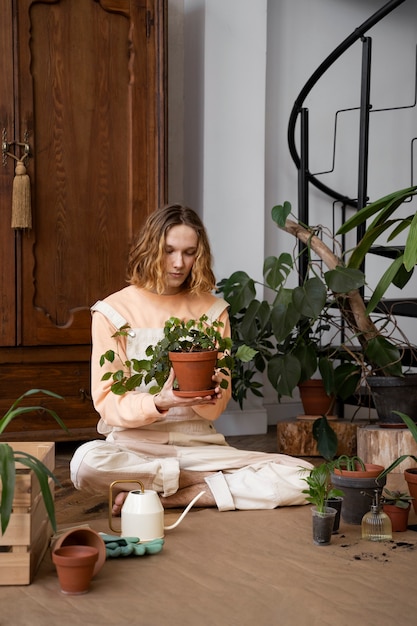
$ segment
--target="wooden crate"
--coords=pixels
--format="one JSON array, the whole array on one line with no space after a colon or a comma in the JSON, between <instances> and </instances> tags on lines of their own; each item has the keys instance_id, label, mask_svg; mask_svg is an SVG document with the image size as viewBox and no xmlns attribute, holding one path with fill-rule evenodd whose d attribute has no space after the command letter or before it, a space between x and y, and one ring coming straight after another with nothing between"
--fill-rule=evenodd
<instances>
[{"instance_id":1,"label":"wooden crate","mask_svg":"<svg viewBox=\"0 0 417 626\"><path fill-rule=\"evenodd\" d=\"M19 471L16 477L15 497L13 503L13 510L8 527L4 535L0 535L0 585L26 585L31 583L49 545L52 531L45 507L38 481L34 473L19 462L16 467ZM10 442L10 446L15 450L29 453L37 457L53 472L55 465L55 444L48 442Z\"/></svg>"}]
</instances>

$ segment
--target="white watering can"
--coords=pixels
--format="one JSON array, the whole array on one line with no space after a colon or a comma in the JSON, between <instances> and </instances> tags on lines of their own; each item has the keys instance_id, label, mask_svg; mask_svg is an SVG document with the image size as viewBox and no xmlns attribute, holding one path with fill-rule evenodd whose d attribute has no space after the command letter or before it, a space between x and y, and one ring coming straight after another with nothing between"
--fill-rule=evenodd
<instances>
[{"instance_id":1,"label":"white watering can","mask_svg":"<svg viewBox=\"0 0 417 626\"><path fill-rule=\"evenodd\" d=\"M177 527L194 504L206 491L201 491L188 505L175 523L169 526L164 526L164 509L156 491L152 490L145 490L142 481L125 479L126 480L116 480L111 483L109 490L109 525L112 531L120 533L124 537L138 537L141 542L151 541L155 539L164 537L164 531L173 529ZM112 521L113 491L114 485L122 483L137 483L141 489L129 491L121 509L121 529L114 529Z\"/></svg>"}]
</instances>

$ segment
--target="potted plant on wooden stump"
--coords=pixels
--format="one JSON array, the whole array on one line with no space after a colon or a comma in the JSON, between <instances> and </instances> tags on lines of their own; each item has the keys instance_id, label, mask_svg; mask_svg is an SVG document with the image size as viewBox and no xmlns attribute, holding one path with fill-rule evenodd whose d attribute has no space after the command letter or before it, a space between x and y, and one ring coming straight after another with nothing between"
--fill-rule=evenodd
<instances>
[{"instance_id":1,"label":"potted plant on wooden stump","mask_svg":"<svg viewBox=\"0 0 417 626\"><path fill-rule=\"evenodd\" d=\"M382 495L383 511L390 517L392 526L392 531L397 532L402 532L407 530L410 507L414 498L407 493L399 491L391 491L385 488Z\"/></svg>"},{"instance_id":2,"label":"potted plant on wooden stump","mask_svg":"<svg viewBox=\"0 0 417 626\"><path fill-rule=\"evenodd\" d=\"M323 463L310 470L308 476L303 478L309 487L302 491L306 496L306 500L312 504L312 522L313 544L321 546L330 544L334 526L335 517L337 513L336 509L326 505L327 500L333 497L342 497L344 492L331 486L329 479L330 474L328 463Z\"/></svg>"},{"instance_id":3,"label":"potted plant on wooden stump","mask_svg":"<svg viewBox=\"0 0 417 626\"><path fill-rule=\"evenodd\" d=\"M272 218L279 228L296 238L302 248L296 247L293 254L281 253L279 257L266 257L264 264L264 288L273 290L271 299L261 302L256 299L256 281L240 270L219 283L219 289L230 304L232 334L236 346L245 343L259 352L248 366L243 365L236 374L238 400L243 401L248 390L260 396L260 387L253 370L265 371L279 398L292 395L299 383L312 377L319 371L328 395L336 394L343 402L356 394L359 405L364 397L370 407L371 382L381 378L389 382L388 395L393 396L393 385L411 383L410 391L401 390L401 401L415 398L410 411L397 404L396 408L412 416L417 414L417 375L408 373L410 356L416 360L416 352L393 312L381 306L381 301L392 282L401 289L407 284L417 263L417 211L405 217L398 210L417 194L417 185L390 194L361 209L335 233L322 225L312 226L304 224L294 216L289 201L272 208ZM386 234L390 231L389 241L406 232L407 238L404 248L389 244L395 257L372 291L362 268L368 253L372 253L379 236ZM365 229L362 239L345 254L337 239L364 225ZM390 408L387 415L378 414L381 426L403 425L401 421ZM374 398L375 405L383 388L379 386ZM370 294L369 301L363 299L364 286Z\"/></svg>"}]
</instances>

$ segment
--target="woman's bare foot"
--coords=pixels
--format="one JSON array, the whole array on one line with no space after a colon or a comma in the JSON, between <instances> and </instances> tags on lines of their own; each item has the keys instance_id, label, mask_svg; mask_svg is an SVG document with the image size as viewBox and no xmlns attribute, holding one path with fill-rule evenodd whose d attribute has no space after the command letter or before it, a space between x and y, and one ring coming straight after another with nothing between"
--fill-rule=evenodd
<instances>
[{"instance_id":1,"label":"woman's bare foot","mask_svg":"<svg viewBox=\"0 0 417 626\"><path fill-rule=\"evenodd\" d=\"M115 497L114 502L112 508L112 516L120 516L121 514L121 510L125 500L128 494L128 492L119 492Z\"/></svg>"},{"instance_id":2,"label":"woman's bare foot","mask_svg":"<svg viewBox=\"0 0 417 626\"><path fill-rule=\"evenodd\" d=\"M198 472L187 470L182 470L180 474L179 487L178 491L173 495L166 497L159 496L164 508L174 508L187 506L196 495L201 491L205 491L205 494L198 499L195 506L212 507L216 506L214 498L207 484L205 483L204 478L212 473L208 472ZM112 516L120 516L122 507L129 492L125 491L119 493L115 496L112 511Z\"/></svg>"}]
</instances>

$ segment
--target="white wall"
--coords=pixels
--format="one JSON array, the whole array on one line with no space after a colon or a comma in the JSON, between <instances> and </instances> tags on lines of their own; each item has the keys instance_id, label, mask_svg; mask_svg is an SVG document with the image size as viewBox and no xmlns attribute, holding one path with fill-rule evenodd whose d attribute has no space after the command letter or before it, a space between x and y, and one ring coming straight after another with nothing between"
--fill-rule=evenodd
<instances>
[{"instance_id":1,"label":"white wall","mask_svg":"<svg viewBox=\"0 0 417 626\"><path fill-rule=\"evenodd\" d=\"M261 277L263 257L293 248L289 236L275 228L270 218L271 206L288 199L297 207L297 173L289 154L287 139L288 120L293 103L309 76L336 46L369 16L385 4L383 0L201 0L169 0L170 11L175 14L176 32L170 31L170 41L184 41L183 73L170 76L170 111L170 137L177 135L183 127L183 141L170 142L170 191L175 188L175 199L185 202L200 212L208 228L214 254L217 278L222 278L237 269L243 269L255 277ZM374 66L370 93L373 107L403 106L414 102L415 49L417 37L417 2L409 0L368 33L373 39ZM306 101L310 114L311 145L310 168L314 172L327 169L331 163L332 137L335 110L359 105L361 49L358 42L322 80ZM416 111L405 110L394 121L386 112L371 115L370 168L368 190L371 200L410 183L409 142L415 128ZM340 127L341 146L337 153L336 170L326 182L347 195L355 196L357 183L357 153L350 140L358 135L358 118L356 112L342 115ZM268 388L263 408L256 403L248 407L247 413L261 411L263 426L266 408L271 423L297 413L300 405L289 400L277 406L274 392ZM312 223L328 222L329 204L319 192L313 191L311 202ZM174 67L181 68L181 45L174 47Z\"/></svg>"}]
</instances>

